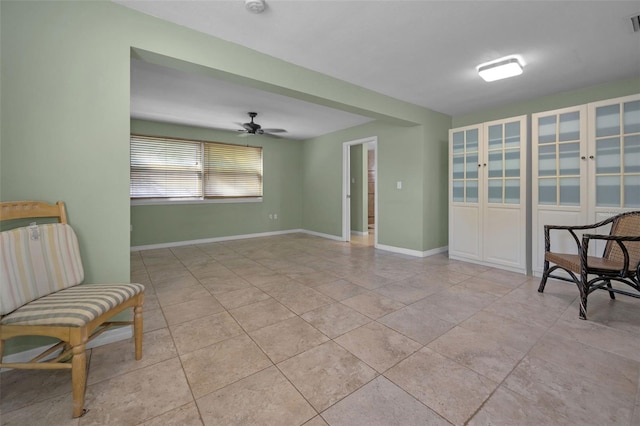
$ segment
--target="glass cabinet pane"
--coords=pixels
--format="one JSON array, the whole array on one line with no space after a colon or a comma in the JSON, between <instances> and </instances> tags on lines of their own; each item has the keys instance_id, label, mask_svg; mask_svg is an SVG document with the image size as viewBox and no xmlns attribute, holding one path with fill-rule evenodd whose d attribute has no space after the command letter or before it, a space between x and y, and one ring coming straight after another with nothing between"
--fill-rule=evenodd
<instances>
[{"instance_id":1,"label":"glass cabinet pane","mask_svg":"<svg viewBox=\"0 0 640 426\"><path fill-rule=\"evenodd\" d=\"M640 175L636 175L632 176L626 176L624 179L624 207L633 207L635 208L640 207Z\"/></svg>"},{"instance_id":2,"label":"glass cabinet pane","mask_svg":"<svg viewBox=\"0 0 640 426\"><path fill-rule=\"evenodd\" d=\"M601 174L620 173L620 138L609 138L596 141L596 173Z\"/></svg>"},{"instance_id":3,"label":"glass cabinet pane","mask_svg":"<svg viewBox=\"0 0 640 426\"><path fill-rule=\"evenodd\" d=\"M503 142L502 125L493 125L489 126L488 133L488 150L502 148Z\"/></svg>"},{"instance_id":4,"label":"glass cabinet pane","mask_svg":"<svg viewBox=\"0 0 640 426\"><path fill-rule=\"evenodd\" d=\"M452 159L452 178L455 179L460 179L464 178L464 156L462 155L454 155Z\"/></svg>"},{"instance_id":5,"label":"glass cabinet pane","mask_svg":"<svg viewBox=\"0 0 640 426\"><path fill-rule=\"evenodd\" d=\"M604 137L614 135L618 135L620 132L620 105L618 104L596 108L596 137Z\"/></svg>"},{"instance_id":6,"label":"glass cabinet pane","mask_svg":"<svg viewBox=\"0 0 640 426\"><path fill-rule=\"evenodd\" d=\"M455 132L452 136L452 151L455 153L460 153L464 151L464 132Z\"/></svg>"},{"instance_id":7,"label":"glass cabinet pane","mask_svg":"<svg viewBox=\"0 0 640 426\"><path fill-rule=\"evenodd\" d=\"M453 181L452 184L452 200L455 202L463 202L464 200L464 190L463 181Z\"/></svg>"},{"instance_id":8,"label":"glass cabinet pane","mask_svg":"<svg viewBox=\"0 0 640 426\"><path fill-rule=\"evenodd\" d=\"M560 178L559 180L560 186L559 190L560 194L559 204L565 206L576 206L580 205L580 178Z\"/></svg>"},{"instance_id":9,"label":"glass cabinet pane","mask_svg":"<svg viewBox=\"0 0 640 426\"><path fill-rule=\"evenodd\" d=\"M474 154L468 154L466 158L466 178L471 179L476 179L478 176L478 153Z\"/></svg>"},{"instance_id":10,"label":"glass cabinet pane","mask_svg":"<svg viewBox=\"0 0 640 426\"><path fill-rule=\"evenodd\" d=\"M554 144L552 145L544 146L540 146L539 149L538 161L539 176L556 176L556 145Z\"/></svg>"},{"instance_id":11,"label":"glass cabinet pane","mask_svg":"<svg viewBox=\"0 0 640 426\"><path fill-rule=\"evenodd\" d=\"M513 122L511 123L505 123L505 148L514 147L520 147L520 122Z\"/></svg>"},{"instance_id":12,"label":"glass cabinet pane","mask_svg":"<svg viewBox=\"0 0 640 426\"><path fill-rule=\"evenodd\" d=\"M596 206L603 207L619 207L621 202L620 197L620 176L596 176Z\"/></svg>"},{"instance_id":13,"label":"glass cabinet pane","mask_svg":"<svg viewBox=\"0 0 640 426\"><path fill-rule=\"evenodd\" d=\"M466 131L466 150L467 152L478 151L478 129L472 129Z\"/></svg>"},{"instance_id":14,"label":"glass cabinet pane","mask_svg":"<svg viewBox=\"0 0 640 426\"><path fill-rule=\"evenodd\" d=\"M624 142L624 169L625 173L640 173L640 135L634 135L625 137Z\"/></svg>"},{"instance_id":15,"label":"glass cabinet pane","mask_svg":"<svg viewBox=\"0 0 640 426\"><path fill-rule=\"evenodd\" d=\"M520 149L512 149L510 150L505 150L505 177L520 177Z\"/></svg>"},{"instance_id":16,"label":"glass cabinet pane","mask_svg":"<svg viewBox=\"0 0 640 426\"><path fill-rule=\"evenodd\" d=\"M580 115L578 111L575 112L567 113L560 115L559 124L559 141L565 141L580 140Z\"/></svg>"},{"instance_id":17,"label":"glass cabinet pane","mask_svg":"<svg viewBox=\"0 0 640 426\"><path fill-rule=\"evenodd\" d=\"M466 202L478 202L478 182L476 181L467 181L466 184Z\"/></svg>"},{"instance_id":18,"label":"glass cabinet pane","mask_svg":"<svg viewBox=\"0 0 640 426\"><path fill-rule=\"evenodd\" d=\"M556 142L556 117L554 114L553 116L541 117L538 122L538 144L552 143Z\"/></svg>"},{"instance_id":19,"label":"glass cabinet pane","mask_svg":"<svg viewBox=\"0 0 640 426\"><path fill-rule=\"evenodd\" d=\"M488 203L502 203L503 199L502 188L502 179L492 179L488 181Z\"/></svg>"},{"instance_id":20,"label":"glass cabinet pane","mask_svg":"<svg viewBox=\"0 0 640 426\"><path fill-rule=\"evenodd\" d=\"M503 177L503 171L502 150L498 151L489 152L488 159L488 168L489 166L488 175L489 178L496 177Z\"/></svg>"},{"instance_id":21,"label":"glass cabinet pane","mask_svg":"<svg viewBox=\"0 0 640 426\"><path fill-rule=\"evenodd\" d=\"M640 101L635 101L633 102L628 102L624 104L624 114L623 118L624 128L624 134L635 133L640 132Z\"/></svg>"},{"instance_id":22,"label":"glass cabinet pane","mask_svg":"<svg viewBox=\"0 0 640 426\"><path fill-rule=\"evenodd\" d=\"M520 203L520 179L505 179L505 198L504 202L507 204L516 204Z\"/></svg>"},{"instance_id":23,"label":"glass cabinet pane","mask_svg":"<svg viewBox=\"0 0 640 426\"><path fill-rule=\"evenodd\" d=\"M559 144L559 175L579 175L580 171L580 143L565 143L563 144Z\"/></svg>"},{"instance_id":24,"label":"glass cabinet pane","mask_svg":"<svg viewBox=\"0 0 640 426\"><path fill-rule=\"evenodd\" d=\"M538 194L539 198L538 203L541 205L556 205L557 201L557 197L556 178L547 178L545 179L539 179L538 184Z\"/></svg>"}]
</instances>

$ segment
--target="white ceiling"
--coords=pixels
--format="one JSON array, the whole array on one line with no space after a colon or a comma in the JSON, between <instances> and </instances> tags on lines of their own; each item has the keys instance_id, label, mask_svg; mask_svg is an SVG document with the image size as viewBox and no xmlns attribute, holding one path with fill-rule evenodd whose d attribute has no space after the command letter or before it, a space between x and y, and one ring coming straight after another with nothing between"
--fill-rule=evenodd
<instances>
[{"instance_id":1,"label":"white ceiling","mask_svg":"<svg viewBox=\"0 0 640 426\"><path fill-rule=\"evenodd\" d=\"M407 1L267 0L267 11L258 15L247 13L243 0L223 1L114 0L119 4L250 48L281 59L390 96L454 116L556 93L640 75L640 33L633 33L630 17L640 13L640 1L454 1L413 0ZM331 110L279 96L278 110L270 110L274 95L239 87L233 94L230 86L184 74L155 70L143 63L133 66L132 113L150 118L168 116L174 121L189 118L193 124L215 127L229 121L246 121L236 115L254 108L260 113L258 122L265 127L287 128L292 136L302 138L327 132L320 128L312 129L312 123L337 121L334 131L368 119L350 114L344 117L338 112L331 118ZM480 80L475 69L478 64L512 54L521 55L525 61L525 74L515 78L489 83ZM180 92L190 85L186 80L212 86L210 90L192 90L189 97ZM158 79L175 77L175 82L160 86L144 82L152 74ZM210 95L220 90L229 95L218 104ZM320 113L329 115L316 121ZM216 115L222 122L211 120Z\"/></svg>"}]
</instances>

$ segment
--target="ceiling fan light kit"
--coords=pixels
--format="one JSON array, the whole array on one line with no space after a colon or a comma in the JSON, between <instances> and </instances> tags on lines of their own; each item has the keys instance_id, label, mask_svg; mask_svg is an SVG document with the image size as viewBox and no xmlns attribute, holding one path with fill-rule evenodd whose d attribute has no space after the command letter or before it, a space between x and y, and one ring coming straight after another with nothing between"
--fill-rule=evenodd
<instances>
[{"instance_id":1,"label":"ceiling fan light kit","mask_svg":"<svg viewBox=\"0 0 640 426\"><path fill-rule=\"evenodd\" d=\"M235 123L243 127L243 129L238 129L237 132L242 132L241 136L256 135L264 135L276 137L280 137L273 134L276 133L286 133L286 129L279 129L275 128L263 129L262 126L254 122L254 118L257 116L257 112L248 112L249 117L251 118L250 122L246 123Z\"/></svg>"},{"instance_id":2,"label":"ceiling fan light kit","mask_svg":"<svg viewBox=\"0 0 640 426\"><path fill-rule=\"evenodd\" d=\"M265 10L266 6L264 0L245 0L245 6L246 10L252 13L257 14L261 13Z\"/></svg>"}]
</instances>

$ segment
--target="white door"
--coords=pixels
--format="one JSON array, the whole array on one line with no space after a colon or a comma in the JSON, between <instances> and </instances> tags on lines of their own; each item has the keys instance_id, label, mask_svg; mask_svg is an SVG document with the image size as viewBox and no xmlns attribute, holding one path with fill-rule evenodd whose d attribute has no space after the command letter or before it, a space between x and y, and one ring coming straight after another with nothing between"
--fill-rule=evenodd
<instances>
[{"instance_id":1,"label":"white door","mask_svg":"<svg viewBox=\"0 0 640 426\"><path fill-rule=\"evenodd\" d=\"M590 218L597 222L622 212L640 209L640 94L626 97L588 104L589 132L589 160L588 184L590 201L589 212ZM598 240L594 252L599 255L604 251L604 242ZM608 228L597 231L604 234L609 232Z\"/></svg>"},{"instance_id":2,"label":"white door","mask_svg":"<svg viewBox=\"0 0 640 426\"><path fill-rule=\"evenodd\" d=\"M534 274L541 275L543 268L545 246L544 225L568 225L587 224L589 219L587 209L587 141L586 108L582 106L532 114L532 233L533 244L532 255L532 267ZM551 231L551 250L566 253L577 253L577 244L567 231Z\"/></svg>"},{"instance_id":3,"label":"white door","mask_svg":"<svg viewBox=\"0 0 640 426\"><path fill-rule=\"evenodd\" d=\"M485 261L510 267L526 273L526 157L527 153L526 134L526 116L484 123L484 135L485 147L482 160L481 179L486 185L483 195L483 222L483 257Z\"/></svg>"},{"instance_id":4,"label":"white door","mask_svg":"<svg viewBox=\"0 0 640 426\"><path fill-rule=\"evenodd\" d=\"M481 165L479 156L481 144L481 126L477 125L450 130L449 165L450 174L449 185L449 255L453 258L464 258L478 261L482 259L481 244L481 211L479 201L483 195L479 177Z\"/></svg>"}]
</instances>

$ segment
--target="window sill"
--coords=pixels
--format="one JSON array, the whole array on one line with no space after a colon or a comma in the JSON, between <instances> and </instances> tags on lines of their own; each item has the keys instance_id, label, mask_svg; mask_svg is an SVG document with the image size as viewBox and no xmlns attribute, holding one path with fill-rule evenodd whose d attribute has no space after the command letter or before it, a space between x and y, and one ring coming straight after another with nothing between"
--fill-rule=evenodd
<instances>
[{"instance_id":1,"label":"window sill","mask_svg":"<svg viewBox=\"0 0 640 426\"><path fill-rule=\"evenodd\" d=\"M258 198L238 198L216 199L140 199L130 200L130 206L157 205L172 205L195 204L223 204L238 203L236 204L245 203L258 203L263 201L263 196Z\"/></svg>"}]
</instances>

